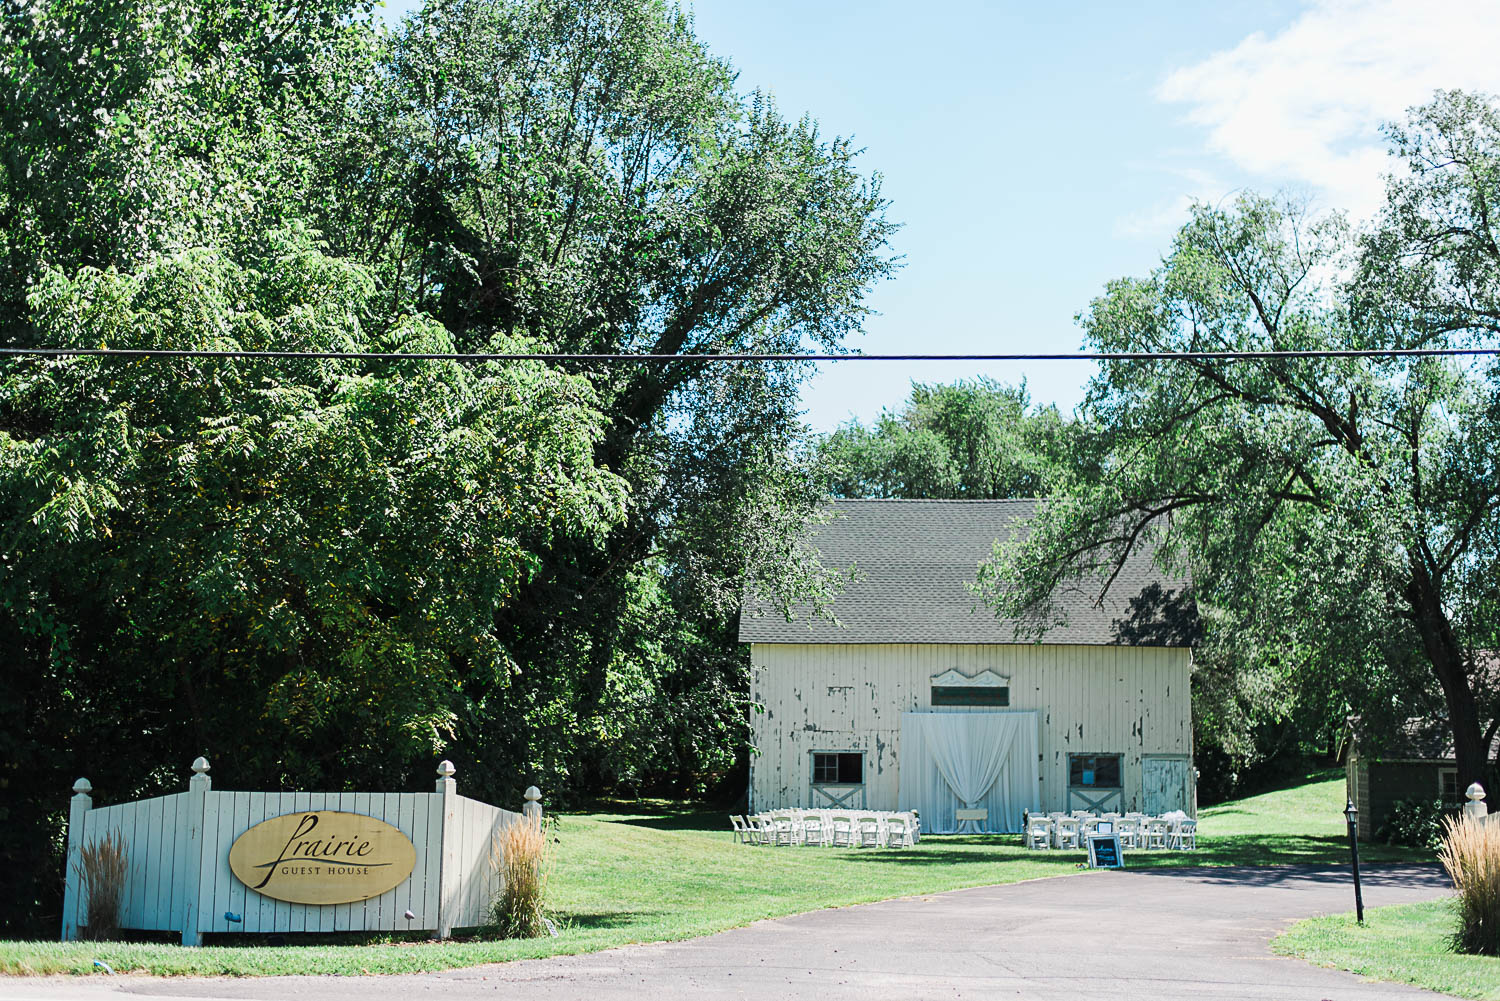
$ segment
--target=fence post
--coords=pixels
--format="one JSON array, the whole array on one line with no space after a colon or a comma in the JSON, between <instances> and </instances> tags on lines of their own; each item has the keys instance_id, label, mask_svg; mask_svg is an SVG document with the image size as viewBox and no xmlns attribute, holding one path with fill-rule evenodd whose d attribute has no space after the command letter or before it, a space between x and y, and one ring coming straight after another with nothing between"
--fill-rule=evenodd
<instances>
[{"instance_id":1,"label":"fence post","mask_svg":"<svg viewBox=\"0 0 1500 1001\"><path fill-rule=\"evenodd\" d=\"M441 848L439 875L439 902L436 934L441 940L451 937L454 918L459 905L459 893L462 876L457 843L460 833L456 820L457 800L455 769L451 761L443 760L437 768L438 778L435 789L439 797L440 820L439 833Z\"/></svg>"},{"instance_id":2,"label":"fence post","mask_svg":"<svg viewBox=\"0 0 1500 1001\"><path fill-rule=\"evenodd\" d=\"M78 939L78 911L81 886L80 855L85 835L86 816L92 805L90 781L81 777L73 785L74 794L70 803L67 852L65 862L65 889L61 941L69 941Z\"/></svg>"},{"instance_id":3,"label":"fence post","mask_svg":"<svg viewBox=\"0 0 1500 1001\"><path fill-rule=\"evenodd\" d=\"M1466 797L1468 801L1463 808L1466 816L1476 821L1483 821L1488 813L1488 808L1485 802L1486 794L1484 788L1476 781L1466 791Z\"/></svg>"},{"instance_id":4,"label":"fence post","mask_svg":"<svg viewBox=\"0 0 1500 1001\"><path fill-rule=\"evenodd\" d=\"M184 857L186 864L182 873L184 902L181 919L181 941L184 946L202 946L203 933L199 925L204 843L204 826L208 793L211 789L210 765L205 757L199 756L192 763L184 820L186 847Z\"/></svg>"},{"instance_id":5,"label":"fence post","mask_svg":"<svg viewBox=\"0 0 1500 1001\"><path fill-rule=\"evenodd\" d=\"M523 808L523 815L539 822L542 817L541 794L538 788L533 785L527 788L524 793L525 804Z\"/></svg>"}]
</instances>

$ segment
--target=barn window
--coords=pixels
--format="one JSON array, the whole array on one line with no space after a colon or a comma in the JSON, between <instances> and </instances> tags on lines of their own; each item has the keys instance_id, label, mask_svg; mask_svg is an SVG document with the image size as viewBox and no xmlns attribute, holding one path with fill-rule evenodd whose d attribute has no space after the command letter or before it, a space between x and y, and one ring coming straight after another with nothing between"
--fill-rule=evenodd
<instances>
[{"instance_id":1,"label":"barn window","mask_svg":"<svg viewBox=\"0 0 1500 1001\"><path fill-rule=\"evenodd\" d=\"M1079 788L1121 788L1121 754L1069 754L1069 786Z\"/></svg>"},{"instance_id":2,"label":"barn window","mask_svg":"<svg viewBox=\"0 0 1500 1001\"><path fill-rule=\"evenodd\" d=\"M1009 686L949 686L933 685L931 691L931 704L935 706L1009 706Z\"/></svg>"},{"instance_id":3,"label":"barn window","mask_svg":"<svg viewBox=\"0 0 1500 1001\"><path fill-rule=\"evenodd\" d=\"M1444 805L1451 806L1461 804L1464 799L1459 789L1457 768L1440 768L1438 772L1439 782L1439 795Z\"/></svg>"},{"instance_id":4,"label":"barn window","mask_svg":"<svg viewBox=\"0 0 1500 1001\"><path fill-rule=\"evenodd\" d=\"M863 752L814 752L813 757L813 783L818 784L843 785L858 785L863 783Z\"/></svg>"}]
</instances>

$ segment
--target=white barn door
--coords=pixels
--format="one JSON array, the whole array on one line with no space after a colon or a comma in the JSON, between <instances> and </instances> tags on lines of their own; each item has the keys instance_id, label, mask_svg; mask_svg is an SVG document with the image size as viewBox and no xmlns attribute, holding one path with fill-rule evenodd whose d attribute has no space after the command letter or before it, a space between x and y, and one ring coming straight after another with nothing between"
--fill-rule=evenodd
<instances>
[{"instance_id":1,"label":"white barn door","mask_svg":"<svg viewBox=\"0 0 1500 1001\"><path fill-rule=\"evenodd\" d=\"M899 758L899 809L918 809L923 832L951 833L959 829L955 811L966 808L984 808L989 814L981 829L988 833L1019 832L1024 811L1039 809L1038 726L1036 711L1004 712L911 712L903 714Z\"/></svg>"},{"instance_id":2,"label":"white barn door","mask_svg":"<svg viewBox=\"0 0 1500 1001\"><path fill-rule=\"evenodd\" d=\"M1154 817L1173 811L1191 812L1191 803L1189 773L1189 759L1185 756L1145 756L1142 760L1143 798L1143 811Z\"/></svg>"}]
</instances>

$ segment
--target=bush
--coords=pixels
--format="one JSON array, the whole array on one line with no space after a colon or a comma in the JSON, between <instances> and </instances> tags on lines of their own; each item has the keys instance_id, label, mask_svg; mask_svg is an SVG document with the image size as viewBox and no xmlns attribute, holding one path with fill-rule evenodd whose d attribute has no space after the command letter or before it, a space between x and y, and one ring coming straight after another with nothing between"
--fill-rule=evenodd
<instances>
[{"instance_id":1,"label":"bush","mask_svg":"<svg viewBox=\"0 0 1500 1001\"><path fill-rule=\"evenodd\" d=\"M1443 841L1445 819L1451 815L1451 811L1445 809L1440 799L1426 800L1402 800L1395 803L1385 823L1377 832L1377 838L1389 844L1402 845L1419 848L1437 848Z\"/></svg>"},{"instance_id":2,"label":"bush","mask_svg":"<svg viewBox=\"0 0 1500 1001\"><path fill-rule=\"evenodd\" d=\"M492 906L491 923L497 934L504 938L532 938L548 934L544 900L551 867L551 855L541 818L525 817L506 828L492 843L490 860L501 878L501 888Z\"/></svg>"},{"instance_id":3,"label":"bush","mask_svg":"<svg viewBox=\"0 0 1500 1001\"><path fill-rule=\"evenodd\" d=\"M1492 821L1487 823L1461 816L1445 820L1445 835L1439 858L1453 881L1458 894L1459 930L1454 940L1455 951L1500 957L1500 823Z\"/></svg>"},{"instance_id":4,"label":"bush","mask_svg":"<svg viewBox=\"0 0 1500 1001\"><path fill-rule=\"evenodd\" d=\"M123 838L115 832L82 848L75 869L80 879L80 893L84 902L85 921L80 929L80 936L94 940L106 940L114 937L119 929L120 910L128 872L127 857Z\"/></svg>"}]
</instances>

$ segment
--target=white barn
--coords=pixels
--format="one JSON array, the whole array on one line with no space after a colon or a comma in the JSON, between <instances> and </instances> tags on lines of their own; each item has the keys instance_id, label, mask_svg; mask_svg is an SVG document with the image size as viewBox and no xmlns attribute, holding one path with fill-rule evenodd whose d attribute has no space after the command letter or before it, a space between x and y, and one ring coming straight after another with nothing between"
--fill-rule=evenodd
<instances>
[{"instance_id":1,"label":"white barn","mask_svg":"<svg viewBox=\"0 0 1500 1001\"><path fill-rule=\"evenodd\" d=\"M753 711L750 810L839 806L860 809L919 809L926 832L955 831L958 809L987 809L983 830L1017 832L1025 810L1195 811L1190 695L1194 617L1182 582L1168 580L1143 557L1127 565L1101 608L1085 588L1058 597L1063 616L1037 643L982 603L970 588L993 543L1030 519L1036 501L836 500L831 521L816 527L812 541L826 566L855 569L858 575L832 605L837 624L802 616L791 622L753 601L742 609L740 640L751 645Z\"/></svg>"}]
</instances>

